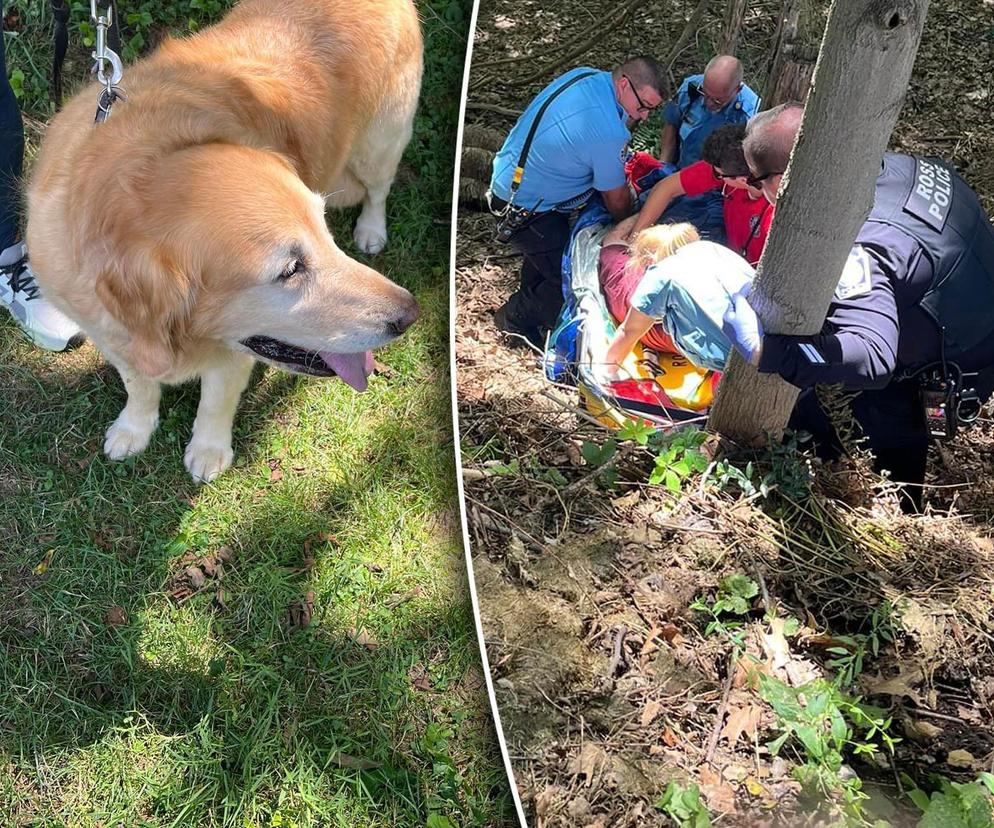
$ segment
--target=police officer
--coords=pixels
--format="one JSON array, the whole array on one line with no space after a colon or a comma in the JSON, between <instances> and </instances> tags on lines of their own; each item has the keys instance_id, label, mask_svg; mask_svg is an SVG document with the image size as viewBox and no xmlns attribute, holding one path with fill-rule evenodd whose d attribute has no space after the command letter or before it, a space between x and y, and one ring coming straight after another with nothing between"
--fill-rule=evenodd
<instances>
[{"instance_id":1,"label":"police officer","mask_svg":"<svg viewBox=\"0 0 994 828\"><path fill-rule=\"evenodd\" d=\"M666 163L675 163L681 169L701 160L704 140L717 128L727 124L744 123L757 112L760 100L753 90L743 83L743 69L740 61L733 56L720 55L713 58L707 65L704 73L686 78L679 88L676 98L665 106L663 115L665 122L660 138L660 160Z\"/></svg>"},{"instance_id":2,"label":"police officer","mask_svg":"<svg viewBox=\"0 0 994 828\"><path fill-rule=\"evenodd\" d=\"M812 336L765 334L752 307L740 295L726 317L725 331L737 349L761 372L776 373L803 391L790 425L810 431L823 443L839 444L811 389L817 384L841 383L846 389L862 391L853 403L853 412L876 456L876 469L890 471L892 479L906 484L904 507L920 508L929 437L956 425L956 412L971 418L994 388L994 229L972 189L947 165L939 159L886 154L877 180L873 210L858 234L820 334ZM773 204L804 112L800 104L787 104L757 115L749 122L743 148L754 181Z\"/></svg>"},{"instance_id":3,"label":"police officer","mask_svg":"<svg viewBox=\"0 0 994 828\"><path fill-rule=\"evenodd\" d=\"M568 216L598 191L615 221L625 218L633 210L623 164L631 129L662 103L660 66L650 58L640 57L629 60L612 72L584 68L574 69L553 81L536 96L516 123L495 158L490 188L490 206L498 220L497 238L512 245L524 255L519 287L495 314L495 323L500 330L523 335L535 344L542 342L545 330L553 327L563 302L561 266L570 231Z\"/></svg>"}]
</instances>

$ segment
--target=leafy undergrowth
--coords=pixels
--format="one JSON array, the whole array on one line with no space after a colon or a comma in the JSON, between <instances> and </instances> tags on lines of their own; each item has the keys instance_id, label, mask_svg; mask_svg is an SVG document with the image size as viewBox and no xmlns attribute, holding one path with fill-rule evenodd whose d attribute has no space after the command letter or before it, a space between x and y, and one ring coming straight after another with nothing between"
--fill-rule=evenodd
<instances>
[{"instance_id":1,"label":"leafy undergrowth","mask_svg":"<svg viewBox=\"0 0 994 828\"><path fill-rule=\"evenodd\" d=\"M427 71L416 131L388 205L391 242L370 264L411 289L422 303L422 320L378 357L386 367L361 396L338 381L310 381L271 370L258 370L236 418L235 466L213 484L197 488L182 467L183 450L195 415L198 390L188 385L164 393L161 424L147 452L121 464L101 455L103 432L125 401L120 380L91 346L57 356L30 348L4 314L0 326L0 823L4 826L126 826L500 825L512 818L506 779L493 735L465 576L456 508L448 377L448 224L457 106L469 5L430 0L420 4L426 38ZM5 3L11 69L18 72L32 146L43 136L50 48L49 3ZM152 29L184 25L187 14L202 22L219 3L190 2L121 4L122 13L152 14ZM77 32L86 10L75 3L72 52L66 66L67 81L82 78L87 62ZM351 252L352 212L330 216L338 243ZM129 43L140 30L151 43L153 32L127 25Z\"/></svg>"},{"instance_id":2,"label":"leafy undergrowth","mask_svg":"<svg viewBox=\"0 0 994 828\"><path fill-rule=\"evenodd\" d=\"M808 457L796 441L755 456L725 454L695 431L660 437L634 424L612 435L587 420L570 391L545 383L532 353L515 347L493 329L492 314L515 285L519 259L491 242L491 217L464 210L458 230L456 351L462 454L477 592L499 706L520 794L536 826L894 826L990 826L994 752L994 548L989 521L994 514L994 428L989 420L932 453L925 516L901 515L894 492L869 472L865 457L829 468ZM473 146L484 148L514 123L502 110L520 109L558 71L580 63L608 68L634 52L667 55L696 3L641 3L585 53L542 77L535 69L566 55L609 14L585 16L564 3L504 0L482 3L471 78ZM994 26L985 0L963 0L931 9L909 97L891 145L951 159L994 210L991 140L981 109L988 94ZM751 5L739 51L749 81L763 72L776 4ZM705 64L722 25L719 3L671 67L676 81ZM480 188L460 187L470 205Z\"/></svg>"}]
</instances>

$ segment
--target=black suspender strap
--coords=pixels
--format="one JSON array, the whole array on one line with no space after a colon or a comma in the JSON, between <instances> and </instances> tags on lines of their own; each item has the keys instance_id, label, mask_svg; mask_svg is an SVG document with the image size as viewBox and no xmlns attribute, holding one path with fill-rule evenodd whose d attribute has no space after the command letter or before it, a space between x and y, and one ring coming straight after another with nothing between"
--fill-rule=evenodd
<instances>
[{"instance_id":1,"label":"black suspender strap","mask_svg":"<svg viewBox=\"0 0 994 828\"><path fill-rule=\"evenodd\" d=\"M537 130L539 123L549 106L555 98L575 83L587 77L594 75L597 72L593 70L576 75L549 95L540 108L533 121L522 147L517 164L512 177L508 202L513 205L515 195L520 185L523 175L525 163Z\"/></svg>"}]
</instances>

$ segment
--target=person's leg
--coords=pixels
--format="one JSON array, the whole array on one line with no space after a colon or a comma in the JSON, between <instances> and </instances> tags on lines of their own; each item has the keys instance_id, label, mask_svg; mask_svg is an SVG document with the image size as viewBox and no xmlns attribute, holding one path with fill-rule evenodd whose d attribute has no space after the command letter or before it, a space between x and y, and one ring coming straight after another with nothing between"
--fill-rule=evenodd
<instances>
[{"instance_id":1,"label":"person's leg","mask_svg":"<svg viewBox=\"0 0 994 828\"><path fill-rule=\"evenodd\" d=\"M874 470L878 472L887 471L893 481L904 484L901 494L902 508L907 512L921 511L923 490L930 439L921 403L920 390L916 381L895 382L881 390L863 392L853 404L854 415L865 433L875 457Z\"/></svg>"},{"instance_id":2,"label":"person's leg","mask_svg":"<svg viewBox=\"0 0 994 828\"><path fill-rule=\"evenodd\" d=\"M511 327L524 331L536 330L540 334L542 328L553 329L564 300L562 290L562 260L570 235L568 216L557 212L549 212L541 215L511 238L511 243L524 257L520 277L520 287L507 301L501 310L501 315Z\"/></svg>"},{"instance_id":3,"label":"person's leg","mask_svg":"<svg viewBox=\"0 0 994 828\"><path fill-rule=\"evenodd\" d=\"M3 9L0 5L0 64L3 70L0 80L0 251L5 251L15 243L18 233L18 219L20 207L19 186L24 150L24 135L22 122L16 98L9 82L5 54L5 47L2 29Z\"/></svg>"},{"instance_id":4,"label":"person's leg","mask_svg":"<svg viewBox=\"0 0 994 828\"><path fill-rule=\"evenodd\" d=\"M24 148L24 131L17 100L9 83L2 34L0 30L0 60L3 70L0 80L0 305L8 308L20 326L36 345L51 350L60 351L81 344L84 338L76 325L42 297L29 263L26 247L19 239L20 189ZM0 24L4 12L0 7Z\"/></svg>"}]
</instances>

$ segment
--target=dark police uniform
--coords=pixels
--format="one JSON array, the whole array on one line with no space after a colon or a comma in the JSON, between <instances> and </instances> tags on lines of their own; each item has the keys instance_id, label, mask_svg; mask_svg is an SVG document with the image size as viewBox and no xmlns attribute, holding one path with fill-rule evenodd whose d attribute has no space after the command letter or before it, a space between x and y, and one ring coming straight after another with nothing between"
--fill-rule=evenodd
<instances>
[{"instance_id":1,"label":"dark police uniform","mask_svg":"<svg viewBox=\"0 0 994 828\"><path fill-rule=\"evenodd\" d=\"M890 470L894 479L913 484L923 482L929 434L921 398L921 370L929 366L979 375L970 379L982 400L994 389L994 229L972 189L942 160L887 154L877 181L874 206L856 241L820 334L807 337L768 334L764 336L759 371L778 374L802 390L821 384L841 383L847 390L862 390L852 409L878 459L878 468ZM790 425L810 431L824 443L830 429L811 392L801 397ZM920 488L910 492L918 505Z\"/></svg>"}]
</instances>

